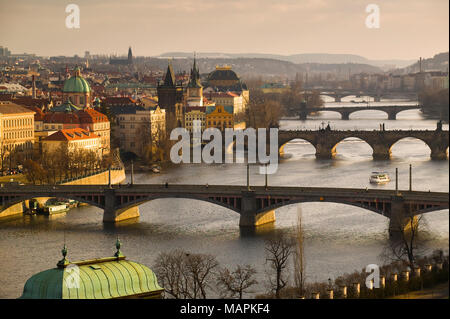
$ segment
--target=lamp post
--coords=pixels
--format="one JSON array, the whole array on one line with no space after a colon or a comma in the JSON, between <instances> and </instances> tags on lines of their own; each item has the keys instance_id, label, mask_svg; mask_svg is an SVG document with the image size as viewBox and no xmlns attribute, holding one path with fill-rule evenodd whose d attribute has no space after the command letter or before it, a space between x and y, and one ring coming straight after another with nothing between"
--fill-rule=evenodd
<instances>
[{"instance_id":1,"label":"lamp post","mask_svg":"<svg viewBox=\"0 0 450 319\"><path fill-rule=\"evenodd\" d=\"M134 181L134 170L133 159L131 162L131 183L129 184L133 185Z\"/></svg>"},{"instance_id":2,"label":"lamp post","mask_svg":"<svg viewBox=\"0 0 450 319\"><path fill-rule=\"evenodd\" d=\"M265 188L267 191L268 187L268 181L267 166L267 162L265 165Z\"/></svg>"},{"instance_id":3,"label":"lamp post","mask_svg":"<svg viewBox=\"0 0 450 319\"><path fill-rule=\"evenodd\" d=\"M250 190L249 179L249 165L247 162L247 189Z\"/></svg>"},{"instance_id":4,"label":"lamp post","mask_svg":"<svg viewBox=\"0 0 450 319\"><path fill-rule=\"evenodd\" d=\"M398 192L398 168L396 168L395 179L395 188L397 194Z\"/></svg>"},{"instance_id":5,"label":"lamp post","mask_svg":"<svg viewBox=\"0 0 450 319\"><path fill-rule=\"evenodd\" d=\"M412 164L410 164L409 167L409 191L412 191Z\"/></svg>"}]
</instances>

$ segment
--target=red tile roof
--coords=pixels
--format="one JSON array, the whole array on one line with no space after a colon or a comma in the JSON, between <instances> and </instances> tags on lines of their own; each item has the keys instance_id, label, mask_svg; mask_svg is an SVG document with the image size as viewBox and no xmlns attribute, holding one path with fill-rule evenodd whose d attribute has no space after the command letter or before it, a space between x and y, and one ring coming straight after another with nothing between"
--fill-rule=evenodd
<instances>
[{"instance_id":1,"label":"red tile roof","mask_svg":"<svg viewBox=\"0 0 450 319\"><path fill-rule=\"evenodd\" d=\"M77 114L72 113L54 112L49 112L44 114L44 120L43 118L44 123L55 123L74 124L80 124L80 120Z\"/></svg>"},{"instance_id":2,"label":"red tile roof","mask_svg":"<svg viewBox=\"0 0 450 319\"><path fill-rule=\"evenodd\" d=\"M87 139L99 138L99 136L93 133L83 129L79 128L76 128L72 129L63 129L58 131L43 139L45 141L69 141Z\"/></svg>"},{"instance_id":3,"label":"red tile roof","mask_svg":"<svg viewBox=\"0 0 450 319\"><path fill-rule=\"evenodd\" d=\"M94 123L109 122L107 116L91 108L86 108L82 110L81 110L76 113L80 119L80 123Z\"/></svg>"}]
</instances>

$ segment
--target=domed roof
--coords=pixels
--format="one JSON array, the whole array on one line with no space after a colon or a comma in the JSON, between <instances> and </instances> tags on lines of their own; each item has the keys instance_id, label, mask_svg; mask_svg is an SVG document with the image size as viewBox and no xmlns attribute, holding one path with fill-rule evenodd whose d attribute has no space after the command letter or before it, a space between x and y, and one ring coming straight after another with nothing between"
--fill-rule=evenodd
<instances>
[{"instance_id":1,"label":"domed roof","mask_svg":"<svg viewBox=\"0 0 450 319\"><path fill-rule=\"evenodd\" d=\"M75 262L70 262L65 258L64 251L68 253L64 246L63 253L64 258L58 264L57 268L49 269L36 274L26 281L21 299L103 299L138 296L149 297L159 297L163 290L158 284L156 276L153 271L144 265L134 262L126 260L119 250L114 257L110 257L98 259Z\"/></svg>"},{"instance_id":2,"label":"domed roof","mask_svg":"<svg viewBox=\"0 0 450 319\"><path fill-rule=\"evenodd\" d=\"M76 68L72 77L71 77L64 82L63 92L66 93L87 93L91 91L89 83L81 76L79 68Z\"/></svg>"},{"instance_id":3,"label":"domed roof","mask_svg":"<svg viewBox=\"0 0 450 319\"><path fill-rule=\"evenodd\" d=\"M226 80L239 81L239 79L237 75L234 71L232 71L230 67L216 67L216 70L215 70L209 74L208 79L209 81L220 80Z\"/></svg>"}]
</instances>

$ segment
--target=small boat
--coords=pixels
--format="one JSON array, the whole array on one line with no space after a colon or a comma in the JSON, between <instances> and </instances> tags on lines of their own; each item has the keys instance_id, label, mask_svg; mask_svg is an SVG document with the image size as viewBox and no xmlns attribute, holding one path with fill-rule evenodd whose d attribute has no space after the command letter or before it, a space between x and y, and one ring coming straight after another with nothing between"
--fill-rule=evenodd
<instances>
[{"instance_id":1,"label":"small boat","mask_svg":"<svg viewBox=\"0 0 450 319\"><path fill-rule=\"evenodd\" d=\"M56 204L48 205L44 206L43 213L45 215L52 215L64 213L68 211L69 209L66 203L57 203Z\"/></svg>"},{"instance_id":2,"label":"small boat","mask_svg":"<svg viewBox=\"0 0 450 319\"><path fill-rule=\"evenodd\" d=\"M390 181L390 177L389 177L388 173L384 172L372 172L372 173L369 180L370 182L375 184L386 183Z\"/></svg>"},{"instance_id":3,"label":"small boat","mask_svg":"<svg viewBox=\"0 0 450 319\"><path fill-rule=\"evenodd\" d=\"M151 168L152 172L155 173L160 173L161 169L161 167L157 165L153 165Z\"/></svg>"}]
</instances>

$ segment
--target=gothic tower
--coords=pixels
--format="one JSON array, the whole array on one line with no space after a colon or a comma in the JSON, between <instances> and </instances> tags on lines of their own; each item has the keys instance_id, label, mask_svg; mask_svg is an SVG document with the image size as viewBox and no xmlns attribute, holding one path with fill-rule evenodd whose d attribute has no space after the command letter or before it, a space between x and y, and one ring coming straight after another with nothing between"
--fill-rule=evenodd
<instances>
[{"instance_id":1,"label":"gothic tower","mask_svg":"<svg viewBox=\"0 0 450 319\"><path fill-rule=\"evenodd\" d=\"M165 109L166 123L166 131L169 135L173 128L182 126L183 122L183 111L182 107L183 99L183 89L181 86L177 86L175 76L172 65L169 61L167 70L164 79L163 83L158 85L157 89L158 99L158 103L161 109Z\"/></svg>"},{"instance_id":2,"label":"gothic tower","mask_svg":"<svg viewBox=\"0 0 450 319\"><path fill-rule=\"evenodd\" d=\"M132 64L132 59L133 59L131 46L130 45L128 52L128 63L131 64Z\"/></svg>"},{"instance_id":3,"label":"gothic tower","mask_svg":"<svg viewBox=\"0 0 450 319\"><path fill-rule=\"evenodd\" d=\"M203 87L200 82L200 75L198 67L197 67L195 55L194 56L194 60L190 75L190 80L187 87L187 104L190 106L203 106Z\"/></svg>"}]
</instances>

